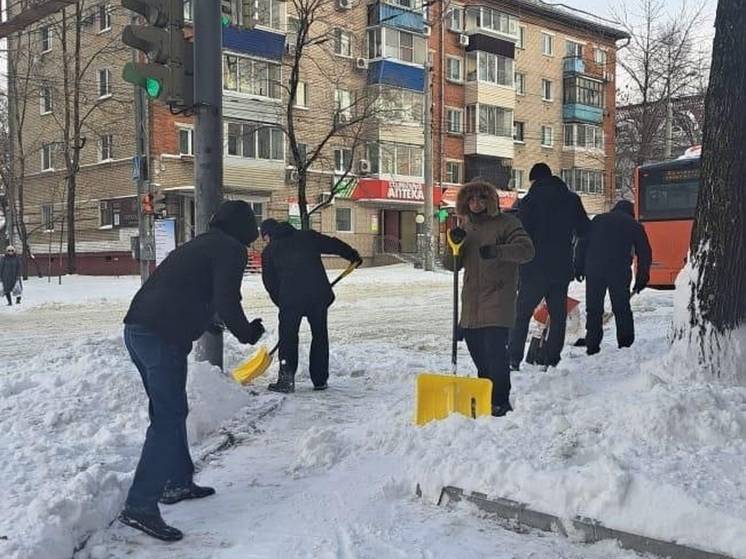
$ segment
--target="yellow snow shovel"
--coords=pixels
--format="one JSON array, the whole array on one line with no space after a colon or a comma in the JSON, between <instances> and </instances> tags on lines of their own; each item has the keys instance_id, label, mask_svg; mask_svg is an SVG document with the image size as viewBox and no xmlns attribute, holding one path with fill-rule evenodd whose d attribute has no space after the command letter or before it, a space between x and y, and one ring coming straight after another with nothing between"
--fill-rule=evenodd
<instances>
[{"instance_id":1,"label":"yellow snow shovel","mask_svg":"<svg viewBox=\"0 0 746 559\"><path fill-rule=\"evenodd\" d=\"M490 379L462 377L457 376L457 349L459 321L458 301L459 297L457 260L463 241L459 243L454 242L449 231L447 235L448 244L451 249L454 261L453 304L452 363L452 375L425 373L418 375L416 382L415 422L419 427L433 420L442 419L455 412L474 418L491 414L492 383Z\"/></svg>"},{"instance_id":2,"label":"yellow snow shovel","mask_svg":"<svg viewBox=\"0 0 746 559\"><path fill-rule=\"evenodd\" d=\"M279 341L269 352L266 345L262 345L250 358L239 365L233 370L232 375L235 381L243 385L249 383L266 372L273 362L273 358L279 346ZM360 262L349 263L347 268L330 284L332 288L342 279L348 275L360 265Z\"/></svg>"}]
</instances>

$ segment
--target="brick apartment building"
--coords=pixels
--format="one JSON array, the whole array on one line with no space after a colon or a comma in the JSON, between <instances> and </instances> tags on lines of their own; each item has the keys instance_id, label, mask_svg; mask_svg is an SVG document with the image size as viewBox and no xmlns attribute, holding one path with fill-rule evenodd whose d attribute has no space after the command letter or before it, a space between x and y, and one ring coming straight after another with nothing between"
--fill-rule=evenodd
<instances>
[{"instance_id":1,"label":"brick apartment building","mask_svg":"<svg viewBox=\"0 0 746 559\"><path fill-rule=\"evenodd\" d=\"M502 189L527 190L529 169L534 162L545 161L581 195L589 213L604 211L614 197L614 81L616 44L625 34L568 12L529 0L492 0L449 4L445 13L437 2L424 11L419 0L330 0L319 18L332 40L310 52L301 67L301 85L295 109L300 141L312 149L328 131L340 106L362 95L372 95L387 108L385 117L366 122L364 144L352 146L343 134L331 140L309 172L309 206L326 199L348 167L354 171L332 203L312 216L313 227L351 242L370 261L388 252L411 253L417 251L417 215L423 211L423 160L426 63L431 65L435 203L448 205L461 183L480 176ZM223 30L224 196L249 201L259 216L297 221L298 211L293 162L284 132L287 98L281 83L286 82L295 22L290 3L279 0L235 0L233 24ZM137 233L137 201L131 175L131 157L134 150L132 87L120 79L121 67L132 57L128 49L113 49L108 59L96 59L91 75L98 83L97 107L89 121L90 139L81 151L86 155L78 177L78 245L80 273L135 273L129 239ZM148 103L148 126L151 188L165 193L169 216L177 218L177 241L187 241L194 233L193 124L189 117L175 116L158 103ZM26 166L27 217L36 258L64 247L63 220L56 219L63 206L65 172L48 163L49 148L39 145L38 167ZM109 34L118 38L130 15L119 6L107 2L94 6L90 31L82 37L93 44ZM29 134L53 139L58 130L44 128L44 120L59 121L55 95L50 114L33 115L26 123ZM54 69L55 47L45 42L47 21L28 31L35 48L46 50L40 67ZM245 29L245 14L253 14L253 29ZM185 14L190 16L190 2L185 2Z\"/></svg>"}]
</instances>

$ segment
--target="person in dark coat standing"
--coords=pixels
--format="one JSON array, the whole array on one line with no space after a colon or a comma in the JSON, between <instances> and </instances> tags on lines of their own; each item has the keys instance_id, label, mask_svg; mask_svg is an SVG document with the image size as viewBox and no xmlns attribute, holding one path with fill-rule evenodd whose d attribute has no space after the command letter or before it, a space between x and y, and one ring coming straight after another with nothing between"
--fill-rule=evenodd
<instances>
[{"instance_id":1,"label":"person in dark coat standing","mask_svg":"<svg viewBox=\"0 0 746 559\"><path fill-rule=\"evenodd\" d=\"M632 260L633 250L637 260L636 277L633 292L638 293L645 288L649 280L649 273L652 260L652 251L645 230L634 218L634 206L630 201L618 201L611 212L596 216L592 221L587 238L578 243L575 276L578 281L586 280L586 346L588 355L598 354L603 334L603 317L605 296L608 289L616 324L618 348L630 347L634 341L634 323L630 303L630 286L632 279Z\"/></svg>"},{"instance_id":2,"label":"person in dark coat standing","mask_svg":"<svg viewBox=\"0 0 746 559\"><path fill-rule=\"evenodd\" d=\"M473 181L463 186L457 194L456 211L463 224L451 230L451 239L457 243L463 241L459 258L455 261L452 253L443 254L443 266L453 271L455 266L464 268L464 283L461 295L462 306L460 320L460 328L480 377L492 380L492 415L498 418L513 410L509 400L511 386L507 344L509 328L514 325L519 264L529 262L534 254L533 243L517 218L500 211L496 189L487 182Z\"/></svg>"},{"instance_id":3,"label":"person in dark coat standing","mask_svg":"<svg viewBox=\"0 0 746 559\"><path fill-rule=\"evenodd\" d=\"M556 366L559 362L562 349L564 345L567 314L566 303L569 284L573 277L573 248L574 238L586 236L590 222L579 196L571 191L561 179L552 175L551 169L546 164L539 163L532 168L529 178L533 183L527 195L521 199L518 208L518 216L533 242L536 253L532 261L521 266L516 324L510 334L510 368L517 371L523 358L530 319L537 305L545 298L550 318L550 324L546 348L546 366Z\"/></svg>"},{"instance_id":4,"label":"person in dark coat standing","mask_svg":"<svg viewBox=\"0 0 746 559\"><path fill-rule=\"evenodd\" d=\"M135 295L124 321L124 342L141 376L149 401L150 422L142 452L120 521L159 539L173 541L181 539L183 534L163 521L157 503L173 504L182 500L206 497L214 493L213 488L197 486L193 481L194 468L189 451L186 428L188 409L186 389L188 355L194 342L207 330L216 328L215 315L242 343L255 344L264 332L261 319L248 321L241 306L241 284L248 257L247 248L259 235L252 208L242 200L223 203L210 222L209 231L182 245L168 255Z\"/></svg>"},{"instance_id":5,"label":"person in dark coat standing","mask_svg":"<svg viewBox=\"0 0 746 559\"><path fill-rule=\"evenodd\" d=\"M21 263L20 259L17 255L14 247L10 244L6 249L5 256L0 261L0 280L2 284L4 296L6 297L8 306L12 306L12 295L16 294L16 305L21 303L20 287L21 277Z\"/></svg>"},{"instance_id":6,"label":"person in dark coat standing","mask_svg":"<svg viewBox=\"0 0 746 559\"><path fill-rule=\"evenodd\" d=\"M271 240L262 253L262 279L271 299L279 309L279 351L280 367L277 382L269 385L269 390L286 393L294 393L294 380L298 365L299 329L303 316L309 321L312 337L310 356L310 374L315 390L326 390L329 373L329 348L327 322L328 309L335 299L322 260L321 255L337 255L353 263L362 263L359 253L349 245L338 239L324 235L313 230L297 230L287 222L278 222L270 219L262 223L262 236Z\"/></svg>"}]
</instances>

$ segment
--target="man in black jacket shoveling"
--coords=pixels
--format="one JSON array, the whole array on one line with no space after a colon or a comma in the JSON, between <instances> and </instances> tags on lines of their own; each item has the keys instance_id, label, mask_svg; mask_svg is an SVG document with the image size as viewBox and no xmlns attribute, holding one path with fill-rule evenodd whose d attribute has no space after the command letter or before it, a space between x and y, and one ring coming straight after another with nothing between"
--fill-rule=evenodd
<instances>
[{"instance_id":1,"label":"man in black jacket shoveling","mask_svg":"<svg viewBox=\"0 0 746 559\"><path fill-rule=\"evenodd\" d=\"M608 289L616 324L618 348L630 347L634 341L634 323L630 303L630 286L632 278L632 251L637 256L637 272L633 292L638 293L647 286L652 258L652 252L645 230L634 218L634 206L630 201L618 201L611 212L596 216L592 221L587 238L578 243L577 250L575 276L578 281L586 280L586 336L585 343L588 355L598 354L603 334L603 317L605 296Z\"/></svg>"},{"instance_id":2,"label":"man in black jacket shoveling","mask_svg":"<svg viewBox=\"0 0 746 559\"><path fill-rule=\"evenodd\" d=\"M546 348L546 366L557 366L565 339L567 313L566 309L568 288L573 276L573 243L575 238L586 235L590 223L579 196L571 191L561 179L552 175L551 169L546 164L538 163L532 169L529 177L532 182L531 190L519 203L518 216L535 247L534 259L520 267L520 280L515 327L510 331L510 365L512 370L518 370L523 357L530 319L536 307L542 299L546 300L550 318L550 324Z\"/></svg>"},{"instance_id":3,"label":"man in black jacket shoveling","mask_svg":"<svg viewBox=\"0 0 746 559\"><path fill-rule=\"evenodd\" d=\"M277 392L294 393L294 380L298 364L298 334L302 318L306 317L310 326L312 337L310 356L310 374L315 390L326 390L329 373L329 349L327 323L328 308L334 302L334 296L320 255L337 255L353 263L361 263L361 258L357 251L341 240L310 230L299 231L288 223L269 219L262 223L262 237L270 241L262 253L262 279L271 299L279 308L279 353L280 365L277 383L269 384L269 389Z\"/></svg>"},{"instance_id":4,"label":"man in black jacket shoveling","mask_svg":"<svg viewBox=\"0 0 746 559\"><path fill-rule=\"evenodd\" d=\"M186 390L187 360L193 342L212 326L215 314L242 343L255 344L264 332L261 319L248 321L242 309L240 289L247 258L247 248L258 236L256 221L250 206L243 201L229 201L220 207L211 221L209 231L171 252L135 295L125 319L124 338L126 347L140 374L148 397L150 422L142 452L120 521L161 540L174 541L182 538L182 532L164 523L157 503L173 504L182 500L206 497L215 493L213 488L196 486L193 481L194 468L189 451L186 429L188 407Z\"/></svg>"}]
</instances>

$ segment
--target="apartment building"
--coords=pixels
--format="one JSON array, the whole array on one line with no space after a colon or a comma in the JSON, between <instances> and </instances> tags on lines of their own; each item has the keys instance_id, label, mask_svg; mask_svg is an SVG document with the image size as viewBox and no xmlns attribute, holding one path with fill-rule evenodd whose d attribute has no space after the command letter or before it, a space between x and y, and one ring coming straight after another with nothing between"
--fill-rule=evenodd
<instances>
[{"instance_id":1,"label":"apartment building","mask_svg":"<svg viewBox=\"0 0 746 559\"><path fill-rule=\"evenodd\" d=\"M589 213L603 212L613 198L615 52L623 32L533 0L490 0L426 4L418 0L335 0L323 3L315 18L314 33L327 38L310 47L301 59L299 89L293 108L293 123L301 152L318 155L308 170L307 199L309 208L332 201L312 215L312 227L350 242L369 261L388 253L416 253L424 206L424 111L430 109L433 117L434 197L436 206L452 204L460 184L479 177L503 189L527 190L529 168L538 161L547 162L582 198ZM249 201L260 219L272 216L299 224L298 173L288 143L288 84L299 22L291 3L280 0L233 0L233 21L223 29L224 197ZM131 53L118 39L130 15L116 3L92 4L81 38L90 63L89 79L95 94L84 95L89 110L77 181L76 222L79 273L134 273L137 268L131 253L139 206L131 173L134 148L133 91L119 76ZM30 60L37 85L33 101L41 108L24 122L29 156L24 176L32 251L37 255L66 253L64 206L66 173L55 159L54 139L59 133L61 93L46 84L59 62L55 39L61 21L54 17L21 36L36 50ZM168 217L176 217L178 243L194 237L194 135L192 117L175 115L159 103L147 103L147 123L151 189L165 196ZM338 124L359 119L361 105L376 107L353 131ZM425 107L425 86L431 82L432 106ZM191 1L184 2L185 19L191 20Z\"/></svg>"}]
</instances>

